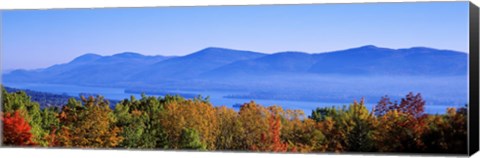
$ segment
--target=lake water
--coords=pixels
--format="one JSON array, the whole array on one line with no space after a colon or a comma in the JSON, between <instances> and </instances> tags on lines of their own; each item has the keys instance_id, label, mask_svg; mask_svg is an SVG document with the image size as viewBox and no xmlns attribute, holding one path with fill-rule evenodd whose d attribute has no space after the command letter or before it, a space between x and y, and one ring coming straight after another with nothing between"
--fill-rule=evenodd
<instances>
[{"instance_id":1,"label":"lake water","mask_svg":"<svg viewBox=\"0 0 480 158\"><path fill-rule=\"evenodd\" d=\"M95 94L99 94L108 99L117 100L122 100L133 95L137 98L141 98L140 94L125 93L124 89L120 88L91 87L87 86L66 85L60 84L49 84L15 83L3 83L5 86L20 89L28 89L36 91L46 92L58 94L66 94L72 96L79 96L80 93ZM286 109L294 109L303 110L306 115L310 115L312 110L316 109L318 107L329 107L336 106L341 107L352 103L339 103L319 102L299 101L277 100L259 99L255 99L256 103L266 106L274 105L278 105ZM241 104L252 101L249 99L225 98L223 97L232 93L231 92L219 91L171 91L169 92L201 94L204 97L209 96L212 104L216 106L224 105L231 108L236 104ZM433 114L438 113L440 114L445 113L448 106L442 105L429 105L425 107L425 112ZM366 106L370 111L377 101L367 102L366 101ZM159 96L157 95L149 95L152 96Z\"/></svg>"}]
</instances>

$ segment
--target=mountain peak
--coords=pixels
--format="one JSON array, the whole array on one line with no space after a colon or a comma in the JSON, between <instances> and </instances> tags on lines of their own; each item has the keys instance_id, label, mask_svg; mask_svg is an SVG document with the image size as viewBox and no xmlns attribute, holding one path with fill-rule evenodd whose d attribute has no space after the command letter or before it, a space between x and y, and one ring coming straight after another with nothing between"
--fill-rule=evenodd
<instances>
[{"instance_id":1,"label":"mountain peak","mask_svg":"<svg viewBox=\"0 0 480 158\"><path fill-rule=\"evenodd\" d=\"M308 53L297 51L286 51L282 52L274 53L275 54L308 54Z\"/></svg>"},{"instance_id":2,"label":"mountain peak","mask_svg":"<svg viewBox=\"0 0 480 158\"><path fill-rule=\"evenodd\" d=\"M340 50L343 51L351 51L359 53L365 53L376 52L380 52L385 53L387 51L394 51L394 49L387 48L375 46L376 45L363 45L365 46L355 47L357 48L352 48L344 50Z\"/></svg>"},{"instance_id":3,"label":"mountain peak","mask_svg":"<svg viewBox=\"0 0 480 158\"><path fill-rule=\"evenodd\" d=\"M259 55L263 55L262 53L258 53L256 52L239 50L231 49L216 47L208 47L186 56L197 57L201 56L204 57L208 57L213 56L211 57L217 56L215 57L222 56L248 56L253 55L257 56Z\"/></svg>"},{"instance_id":4,"label":"mountain peak","mask_svg":"<svg viewBox=\"0 0 480 158\"><path fill-rule=\"evenodd\" d=\"M374 45L363 45L365 46L356 47L340 50L328 52L314 54L317 56L323 54L335 54L339 53L344 54L369 54L373 52L382 52L382 53L386 51L391 51L394 49L384 48L378 47Z\"/></svg>"},{"instance_id":5,"label":"mountain peak","mask_svg":"<svg viewBox=\"0 0 480 158\"><path fill-rule=\"evenodd\" d=\"M218 47L209 47L205 48L196 52L197 53L205 53L218 52L231 51L234 49L230 49Z\"/></svg>"},{"instance_id":6,"label":"mountain peak","mask_svg":"<svg viewBox=\"0 0 480 158\"><path fill-rule=\"evenodd\" d=\"M288 57L286 58L295 57L306 57L312 55L304 52L294 51L286 51L284 52L280 52L272 54L269 56L278 57Z\"/></svg>"},{"instance_id":7,"label":"mountain peak","mask_svg":"<svg viewBox=\"0 0 480 158\"><path fill-rule=\"evenodd\" d=\"M143 57L143 55L138 53L132 52L122 52L124 53L120 53L112 55L114 57L123 57L127 58L134 57Z\"/></svg>"},{"instance_id":8,"label":"mountain peak","mask_svg":"<svg viewBox=\"0 0 480 158\"><path fill-rule=\"evenodd\" d=\"M210 50L223 49L227 49L225 48L212 46L211 47L207 47L202 50Z\"/></svg>"},{"instance_id":9,"label":"mountain peak","mask_svg":"<svg viewBox=\"0 0 480 158\"><path fill-rule=\"evenodd\" d=\"M83 55L82 55L74 59L73 62L79 62L90 61L98 59L102 57L103 56L96 54L92 53L88 53Z\"/></svg>"},{"instance_id":10,"label":"mountain peak","mask_svg":"<svg viewBox=\"0 0 480 158\"><path fill-rule=\"evenodd\" d=\"M101 57L103 56L93 53L87 53L78 57L76 58L92 58Z\"/></svg>"},{"instance_id":11,"label":"mountain peak","mask_svg":"<svg viewBox=\"0 0 480 158\"><path fill-rule=\"evenodd\" d=\"M374 45L365 45L357 48L358 49L373 49L380 48Z\"/></svg>"}]
</instances>

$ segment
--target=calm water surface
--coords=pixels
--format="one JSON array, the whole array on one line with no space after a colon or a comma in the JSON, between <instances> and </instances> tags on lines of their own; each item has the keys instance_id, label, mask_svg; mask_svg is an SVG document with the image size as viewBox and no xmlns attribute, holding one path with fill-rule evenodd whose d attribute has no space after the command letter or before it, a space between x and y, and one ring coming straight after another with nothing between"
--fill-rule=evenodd
<instances>
[{"instance_id":1,"label":"calm water surface","mask_svg":"<svg viewBox=\"0 0 480 158\"><path fill-rule=\"evenodd\" d=\"M80 93L99 94L109 99L118 100L129 98L133 95L137 98L141 98L140 94L125 93L123 88L114 88L96 87L82 86L58 84L48 84L26 83L3 83L5 86L20 89L28 89L36 91L46 92L58 94L66 94L72 96L79 96ZM352 103L337 103L321 102L299 101L277 100L259 99L255 99L256 103L266 106L273 105L278 105L286 109L296 109L303 110L308 116L316 107L327 107L336 106L341 107ZM225 98L222 96L233 94L237 94L237 92L218 91L169 91L172 93L178 92L179 93L187 93L200 94L205 97L209 96L212 104L216 106L224 105L228 107L232 107L236 104L241 104L252 101L249 99ZM425 107L425 111L432 114L439 113L445 113L447 106L445 105L429 105ZM366 102L366 107L370 110L378 101L368 102ZM158 95L149 95L152 96L160 96Z\"/></svg>"}]
</instances>

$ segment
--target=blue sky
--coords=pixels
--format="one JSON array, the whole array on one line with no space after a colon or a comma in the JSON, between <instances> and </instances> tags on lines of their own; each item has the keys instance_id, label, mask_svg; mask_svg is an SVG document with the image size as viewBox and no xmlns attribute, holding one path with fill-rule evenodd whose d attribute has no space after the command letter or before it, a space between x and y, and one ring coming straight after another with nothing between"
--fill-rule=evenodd
<instances>
[{"instance_id":1,"label":"blue sky","mask_svg":"<svg viewBox=\"0 0 480 158\"><path fill-rule=\"evenodd\" d=\"M87 9L25 10L1 11L2 28L1 41L3 70L41 68L60 63L65 63L82 54L91 53L110 55L127 51L136 52L147 55L185 55L210 46L272 53L282 51L304 51L310 53L316 53L349 48L372 44L380 47L401 48L420 46L461 51L468 53L468 2L426 2L422 3L384 3L350 4L292 5L189 7Z\"/></svg>"}]
</instances>

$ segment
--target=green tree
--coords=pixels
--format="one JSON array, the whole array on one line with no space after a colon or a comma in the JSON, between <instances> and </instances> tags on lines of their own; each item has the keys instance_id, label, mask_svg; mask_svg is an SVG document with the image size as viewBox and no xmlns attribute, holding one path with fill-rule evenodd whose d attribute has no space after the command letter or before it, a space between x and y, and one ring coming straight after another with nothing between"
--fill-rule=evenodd
<instances>
[{"instance_id":1,"label":"green tree","mask_svg":"<svg viewBox=\"0 0 480 158\"><path fill-rule=\"evenodd\" d=\"M121 135L125 138L120 146L127 148L166 148L168 147L166 143L162 128L159 121L160 115L163 109L163 105L161 105L163 98L148 97L142 94L142 97L139 101L132 96L130 100L126 99L117 104L115 108L114 113L118 120L116 125L123 128Z\"/></svg>"},{"instance_id":2,"label":"green tree","mask_svg":"<svg viewBox=\"0 0 480 158\"><path fill-rule=\"evenodd\" d=\"M206 146L201 140L199 134L196 130L192 129L184 128L181 133L180 146L181 149L202 150L206 150Z\"/></svg>"},{"instance_id":3,"label":"green tree","mask_svg":"<svg viewBox=\"0 0 480 158\"><path fill-rule=\"evenodd\" d=\"M314 110L312 110L312 112L309 118L315 120L317 122L324 121L326 117L330 116L334 116L336 113L336 109L333 107L319 107Z\"/></svg>"},{"instance_id":4,"label":"green tree","mask_svg":"<svg viewBox=\"0 0 480 158\"><path fill-rule=\"evenodd\" d=\"M346 129L347 137L347 151L356 151L365 152L374 151L374 146L372 136L373 138L374 124L374 115L368 111L364 104L363 98L360 103L354 102L344 114L341 118L344 126L340 127L341 128Z\"/></svg>"}]
</instances>

